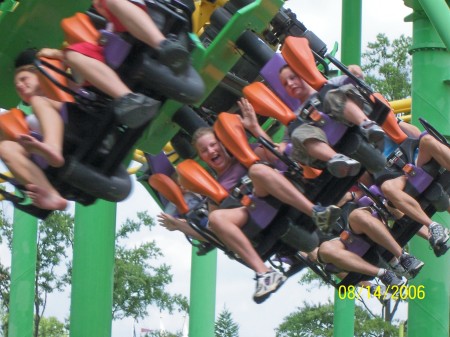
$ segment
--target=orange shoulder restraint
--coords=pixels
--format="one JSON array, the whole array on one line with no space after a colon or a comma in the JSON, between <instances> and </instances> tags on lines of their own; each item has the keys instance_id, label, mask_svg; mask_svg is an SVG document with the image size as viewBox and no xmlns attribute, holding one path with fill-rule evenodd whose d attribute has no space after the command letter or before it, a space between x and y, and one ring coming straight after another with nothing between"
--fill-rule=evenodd
<instances>
[{"instance_id":1,"label":"orange shoulder restraint","mask_svg":"<svg viewBox=\"0 0 450 337\"><path fill-rule=\"evenodd\" d=\"M253 106L256 112L260 115L267 117L271 117L276 119L285 125L287 125L292 121L296 119L296 117L292 110L279 99L272 90L270 90L267 86L260 82L253 82L243 88L243 94L249 101Z\"/></svg>"},{"instance_id":2,"label":"orange shoulder restraint","mask_svg":"<svg viewBox=\"0 0 450 337\"><path fill-rule=\"evenodd\" d=\"M150 176L148 180L149 185L177 207L177 211L181 214L185 214L189 212L189 209L183 197L183 194L179 186L169 177L161 173L155 173Z\"/></svg>"},{"instance_id":3,"label":"orange shoulder restraint","mask_svg":"<svg viewBox=\"0 0 450 337\"><path fill-rule=\"evenodd\" d=\"M224 199L228 197L228 193L208 172L195 161L191 159L187 159L177 165L177 170L180 182L185 188L193 192L195 192L208 197L218 204L220 204Z\"/></svg>"}]
</instances>

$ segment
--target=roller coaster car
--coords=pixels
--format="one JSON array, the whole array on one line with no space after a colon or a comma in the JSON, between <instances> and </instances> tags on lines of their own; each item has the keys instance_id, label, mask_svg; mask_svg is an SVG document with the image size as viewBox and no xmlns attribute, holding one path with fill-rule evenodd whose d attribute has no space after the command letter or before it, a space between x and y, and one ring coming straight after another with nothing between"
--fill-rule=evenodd
<instances>
[{"instance_id":1,"label":"roller coaster car","mask_svg":"<svg viewBox=\"0 0 450 337\"><path fill-rule=\"evenodd\" d=\"M79 42L89 42L103 45L106 63L115 69L125 84L134 91L159 100L167 98L190 104L198 101L204 93L204 84L200 76L189 62L183 69L176 69L176 64L164 64L165 60L159 60L158 51L141 42L128 33L114 33L104 30L97 31L89 16L85 14L78 13L72 17L62 20L61 25L64 31L66 40L71 44ZM160 30L168 39L177 40L189 51L191 44L189 34L192 26L190 18L195 7L192 0L175 1L147 0L146 2L149 14Z\"/></svg>"},{"instance_id":2,"label":"roller coaster car","mask_svg":"<svg viewBox=\"0 0 450 337\"><path fill-rule=\"evenodd\" d=\"M373 172L380 171L384 166L386 158L371 144L367 143L359 131L358 127L348 127L336 121L326 114L320 111L320 106L314 106L309 109L303 109L300 113L303 118L324 130L327 135L330 145L338 152L343 153L360 161L363 167ZM292 68L313 87L319 90L319 94L323 97L330 88L325 79L317 70L306 39L287 37L282 52L289 65L296 64ZM244 94L254 106L256 112L267 117L272 117L278 120L286 126L296 128L298 118L286 104L278 98L276 94L261 82L254 82L243 89ZM327 171L316 171L315 175L307 175L310 179L304 180L306 195L309 199L326 205L337 203L340 199L356 181L358 177L335 178ZM279 70L286 63L280 54L276 54L272 60L263 68L262 75L266 82L273 88L276 93L285 98L285 93L278 78ZM384 122L386 116L390 113L390 109L379 100L374 99L370 118L380 123ZM289 106L294 106L295 102L289 101Z\"/></svg>"},{"instance_id":3,"label":"roller coaster car","mask_svg":"<svg viewBox=\"0 0 450 337\"><path fill-rule=\"evenodd\" d=\"M278 261L278 257L289 257L293 264L285 274L289 275L298 271L306 265L297 258L297 251L312 251L319 243L317 229L310 218L296 210L282 204L273 197L258 198L251 195L251 181L245 176L229 193L197 163L192 160L185 160L176 167L182 184L187 189L207 196L222 208L233 208L247 205L250 217L250 221L241 229L250 240L263 260L273 261L274 257ZM249 167L260 159L248 145L243 127L236 114L220 113L214 125L215 133L224 145L242 165ZM231 257L240 261L214 234L207 230L203 229L199 232L211 244L222 249Z\"/></svg>"},{"instance_id":4,"label":"roller coaster car","mask_svg":"<svg viewBox=\"0 0 450 337\"><path fill-rule=\"evenodd\" d=\"M65 72L60 62L53 60L36 60L36 65L43 75L41 79L42 86L46 91L46 96L61 101L67 101L61 114L65 124L63 151L65 162L64 166L57 169L49 167L38 158L36 160L57 190L66 198L87 205L91 204L98 198L115 202L120 201L127 197L131 190L131 181L124 166L121 164L137 140L148 125L148 122L135 128L128 127L119 121L119 117L112 113L112 99L93 89L82 88L76 91L72 90L67 83L73 78ZM118 66L128 77L127 83L136 91L155 96L173 98L186 102L194 102L203 92L203 82L197 73L190 65L184 73L174 74L169 67L161 65L154 57L154 52L138 43L134 44L129 55L121 55L127 57L122 65L116 58L118 49L123 51L123 41L117 36L109 35L104 49L106 58ZM160 4L148 3L153 14L160 16L154 20L159 23L163 32L186 35L190 20L185 19L190 8L181 2L173 1L164 5ZM72 43L86 41L95 42L99 34L86 15L78 14L62 22L67 40ZM159 105L155 103L150 109L158 109ZM178 6L179 11L175 10L174 5ZM152 77L152 81L145 80Z\"/></svg>"},{"instance_id":5,"label":"roller coaster car","mask_svg":"<svg viewBox=\"0 0 450 337\"><path fill-rule=\"evenodd\" d=\"M449 197L450 193L450 172L442 169L436 161L432 160L422 167L417 167L411 163L415 161L414 154L418 146L418 139L408 139L401 144L397 150L393 151L392 155L388 157L388 162L391 166L395 165L398 169L403 170L408 177L407 184L405 188L405 192L416 198L422 208L430 218L438 211L446 211L450 205ZM396 220L390 229L391 234L403 248L422 226L422 225L405 215L401 218ZM362 206L370 206L376 210L375 216L380 216L385 219L384 222L387 223L387 219L390 215L389 211L385 206L386 199L378 186L374 185L368 188L363 185L360 185L368 197L361 198ZM365 249L360 251L362 257L366 260L374 264L378 264L382 261L390 261L392 257L391 253L383 248L372 243L366 244L371 240L365 240ZM428 133L447 146L450 145L446 140L434 127L424 120L420 119L422 124L428 132ZM356 284L360 281L368 278L367 276L355 273L349 273L349 275L341 281L340 285ZM450 249L449 242L433 247L435 255L439 257L447 252ZM384 181L386 176L378 175L376 180ZM390 177L389 166L387 170L387 177Z\"/></svg>"}]
</instances>

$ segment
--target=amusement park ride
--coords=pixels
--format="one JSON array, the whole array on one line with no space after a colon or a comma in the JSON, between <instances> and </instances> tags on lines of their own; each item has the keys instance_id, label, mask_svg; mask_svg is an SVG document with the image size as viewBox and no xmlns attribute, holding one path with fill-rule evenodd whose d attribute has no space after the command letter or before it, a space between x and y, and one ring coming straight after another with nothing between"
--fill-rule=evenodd
<instances>
[{"instance_id":1,"label":"amusement park ride","mask_svg":"<svg viewBox=\"0 0 450 337\"><path fill-rule=\"evenodd\" d=\"M0 28L3 33L0 49L0 71L4 83L13 83L13 59L25 48L63 47L63 42L97 41L100 35L104 39L107 61L131 89L161 101L161 106L155 120L134 130L119 124L111 108L111 97L91 88L73 89L71 76L57 61L37 58L34 63L41 73L41 82L48 96L70 102L65 122L64 155L66 161L63 167L56 169L43 167L44 172L63 197L86 206L92 205L99 199L115 202L125 199L131 191L131 180L126 169L136 148L145 157L145 166L136 174L155 199L162 204L170 201L177 205L178 211L205 239L204 243L193 242L201 256L218 247L231 257L239 260L212 232L201 226L204 209L189 210L177 185L169 178L176 167L182 183L188 189L209 197L222 207L242 204L248 197L244 190L228 195L198 163L189 139L198 126L213 126L223 145L246 167L260 160L247 144L245 131L233 112L237 111L235 101L244 95L252 102L268 132L278 141L284 129L296 121L295 111L299 103L288 99L279 85L278 70L286 63L324 97L329 88L326 81L331 64L350 77L361 94L371 106L370 118L382 126L397 146L396 150L386 154L389 160L401 150L412 163L408 137L398 129L394 115L388 103L363 82L354 76L334 57L335 49L329 53L325 44L299 21L294 13L283 7L283 0L232 0L228 1L146 0L149 13L165 35L171 34L185 42L191 53L192 65L181 73L176 73L156 60L154 52L128 34L115 35L105 31L105 20L89 7L90 2L62 0L25 1L2 0L0 4ZM263 139L256 140L281 159L287 176L315 203L336 204L365 171L378 172L384 169L385 157L374 145L366 142L355 127L343 126L316 109L302 112L302 117L321 126L335 149L362 162L363 168L356 177L337 178L325 171L307 175L308 169L292 161L287 155L278 153L273 145ZM299 254L301 236L318 230L309 218L285 206L279 206L265 216L265 223L254 223L243 228L262 258L270 262L289 277L308 266L331 285L354 285L367 277L352 272L339 283L327 272ZM410 181L416 197L429 215L449 209L450 173L433 164L426 172L418 171ZM26 197L25 188L6 175L5 178L17 188L14 193L1 190L3 197L24 212L43 219L52 212L34 207ZM406 245L421 226L408 217L393 221L391 232L401 246ZM12 138L28 131L16 109L0 116L1 129ZM391 254L372 242L366 241L365 250L359 253L375 265L391 259ZM384 207L382 196L375 187L362 187L366 192L366 202L376 209L380 217L387 220L390 212ZM13 86L3 84L0 93L0 106L10 108L17 104ZM430 124L424 121L423 126L431 134L448 146L446 139ZM163 149L169 141L178 157L170 161ZM449 66L448 42L443 38L446 61ZM335 233L345 230L345 221L334 228ZM449 247L445 243L435 255L443 255ZM417 177L422 174L427 174L426 185ZM289 268L276 262L289 260ZM418 3L414 2L414 10L421 12ZM71 332L71 336L83 336L83 333ZM61 19L63 29L55 29ZM5 27L15 27L5 35ZM436 23L438 33L443 23Z\"/></svg>"}]
</instances>

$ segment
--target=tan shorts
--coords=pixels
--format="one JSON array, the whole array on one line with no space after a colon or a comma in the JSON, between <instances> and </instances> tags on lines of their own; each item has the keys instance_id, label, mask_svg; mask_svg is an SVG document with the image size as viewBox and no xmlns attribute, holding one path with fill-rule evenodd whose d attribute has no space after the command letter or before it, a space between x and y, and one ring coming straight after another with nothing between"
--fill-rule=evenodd
<instances>
[{"instance_id":1,"label":"tan shorts","mask_svg":"<svg viewBox=\"0 0 450 337\"><path fill-rule=\"evenodd\" d=\"M353 84L347 84L342 86L335 89L330 90L325 96L323 104L323 108L324 112L332 116L336 119L344 124L351 126L351 124L344 117L344 109L347 99L351 100L362 109L365 114L369 115L371 111L371 108Z\"/></svg>"},{"instance_id":2,"label":"tan shorts","mask_svg":"<svg viewBox=\"0 0 450 337\"><path fill-rule=\"evenodd\" d=\"M322 169L325 168L325 163L309 155L304 144L309 139L315 139L323 142L328 144L328 141L326 135L323 130L318 127L312 125L306 124L302 124L293 131L291 138L293 148L292 153L292 157L294 160L306 165L316 168Z\"/></svg>"}]
</instances>

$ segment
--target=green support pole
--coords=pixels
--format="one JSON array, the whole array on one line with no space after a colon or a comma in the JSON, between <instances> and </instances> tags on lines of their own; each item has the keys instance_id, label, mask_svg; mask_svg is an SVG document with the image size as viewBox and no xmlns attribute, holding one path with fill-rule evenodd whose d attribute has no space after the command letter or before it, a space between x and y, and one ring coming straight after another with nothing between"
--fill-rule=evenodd
<instances>
[{"instance_id":1,"label":"green support pole","mask_svg":"<svg viewBox=\"0 0 450 337\"><path fill-rule=\"evenodd\" d=\"M191 268L190 300L189 319L189 336L202 337L209 337L214 336L215 318L216 279L217 259L217 250L215 249L204 256L197 256L197 248L192 247Z\"/></svg>"},{"instance_id":2,"label":"green support pole","mask_svg":"<svg viewBox=\"0 0 450 337\"><path fill-rule=\"evenodd\" d=\"M450 50L450 28L449 30L450 15L449 2L444 0L419 0L419 2L439 36L442 41L448 50Z\"/></svg>"},{"instance_id":3,"label":"green support pole","mask_svg":"<svg viewBox=\"0 0 450 337\"><path fill-rule=\"evenodd\" d=\"M347 65L352 64L356 64L360 65L361 61L361 47L362 35L361 31L362 23L362 0L342 0L342 16L341 39L341 59L343 63Z\"/></svg>"},{"instance_id":4,"label":"green support pole","mask_svg":"<svg viewBox=\"0 0 450 337\"><path fill-rule=\"evenodd\" d=\"M361 64L361 32L362 10L362 4L361 0L342 0L342 17L341 40L341 59L343 63L347 65L352 64ZM355 304L354 300L346 299L340 299L337 290L335 290L334 305L334 323L333 337L350 337L354 336L354 326Z\"/></svg>"},{"instance_id":5,"label":"green support pole","mask_svg":"<svg viewBox=\"0 0 450 337\"><path fill-rule=\"evenodd\" d=\"M78 337L97 336L106 337L111 336L113 283L114 269L116 204L100 200L95 205L87 207L77 204L75 211L75 225L72 282L70 328L70 337Z\"/></svg>"},{"instance_id":6,"label":"green support pole","mask_svg":"<svg viewBox=\"0 0 450 337\"><path fill-rule=\"evenodd\" d=\"M34 305L37 250L37 219L30 215L14 208L13 235L12 249L11 272L8 336L11 337L29 337L33 336Z\"/></svg>"},{"instance_id":7,"label":"green support pole","mask_svg":"<svg viewBox=\"0 0 450 337\"><path fill-rule=\"evenodd\" d=\"M444 22L433 23L433 17L428 17L417 2L410 2L406 1L407 5L414 8L414 13L405 20L413 21L413 45L411 49L413 57L412 92L412 109L413 123L419 126L418 117L424 117L441 132L448 136L450 135L450 118L449 114L450 98L450 54L435 27ZM424 286L425 298L410 300L408 308L408 337L426 336L441 337L448 337L449 333L450 253L436 259L426 240L414 238L410 245L412 253L426 263L423 270L413 281L410 286L415 287ZM433 219L449 227L450 219L448 213L439 213ZM440 1L434 1L435 9L440 7ZM447 34L450 29L450 21L446 21ZM430 3L427 3L427 13L430 8ZM449 13L448 4L445 9Z\"/></svg>"}]
</instances>

